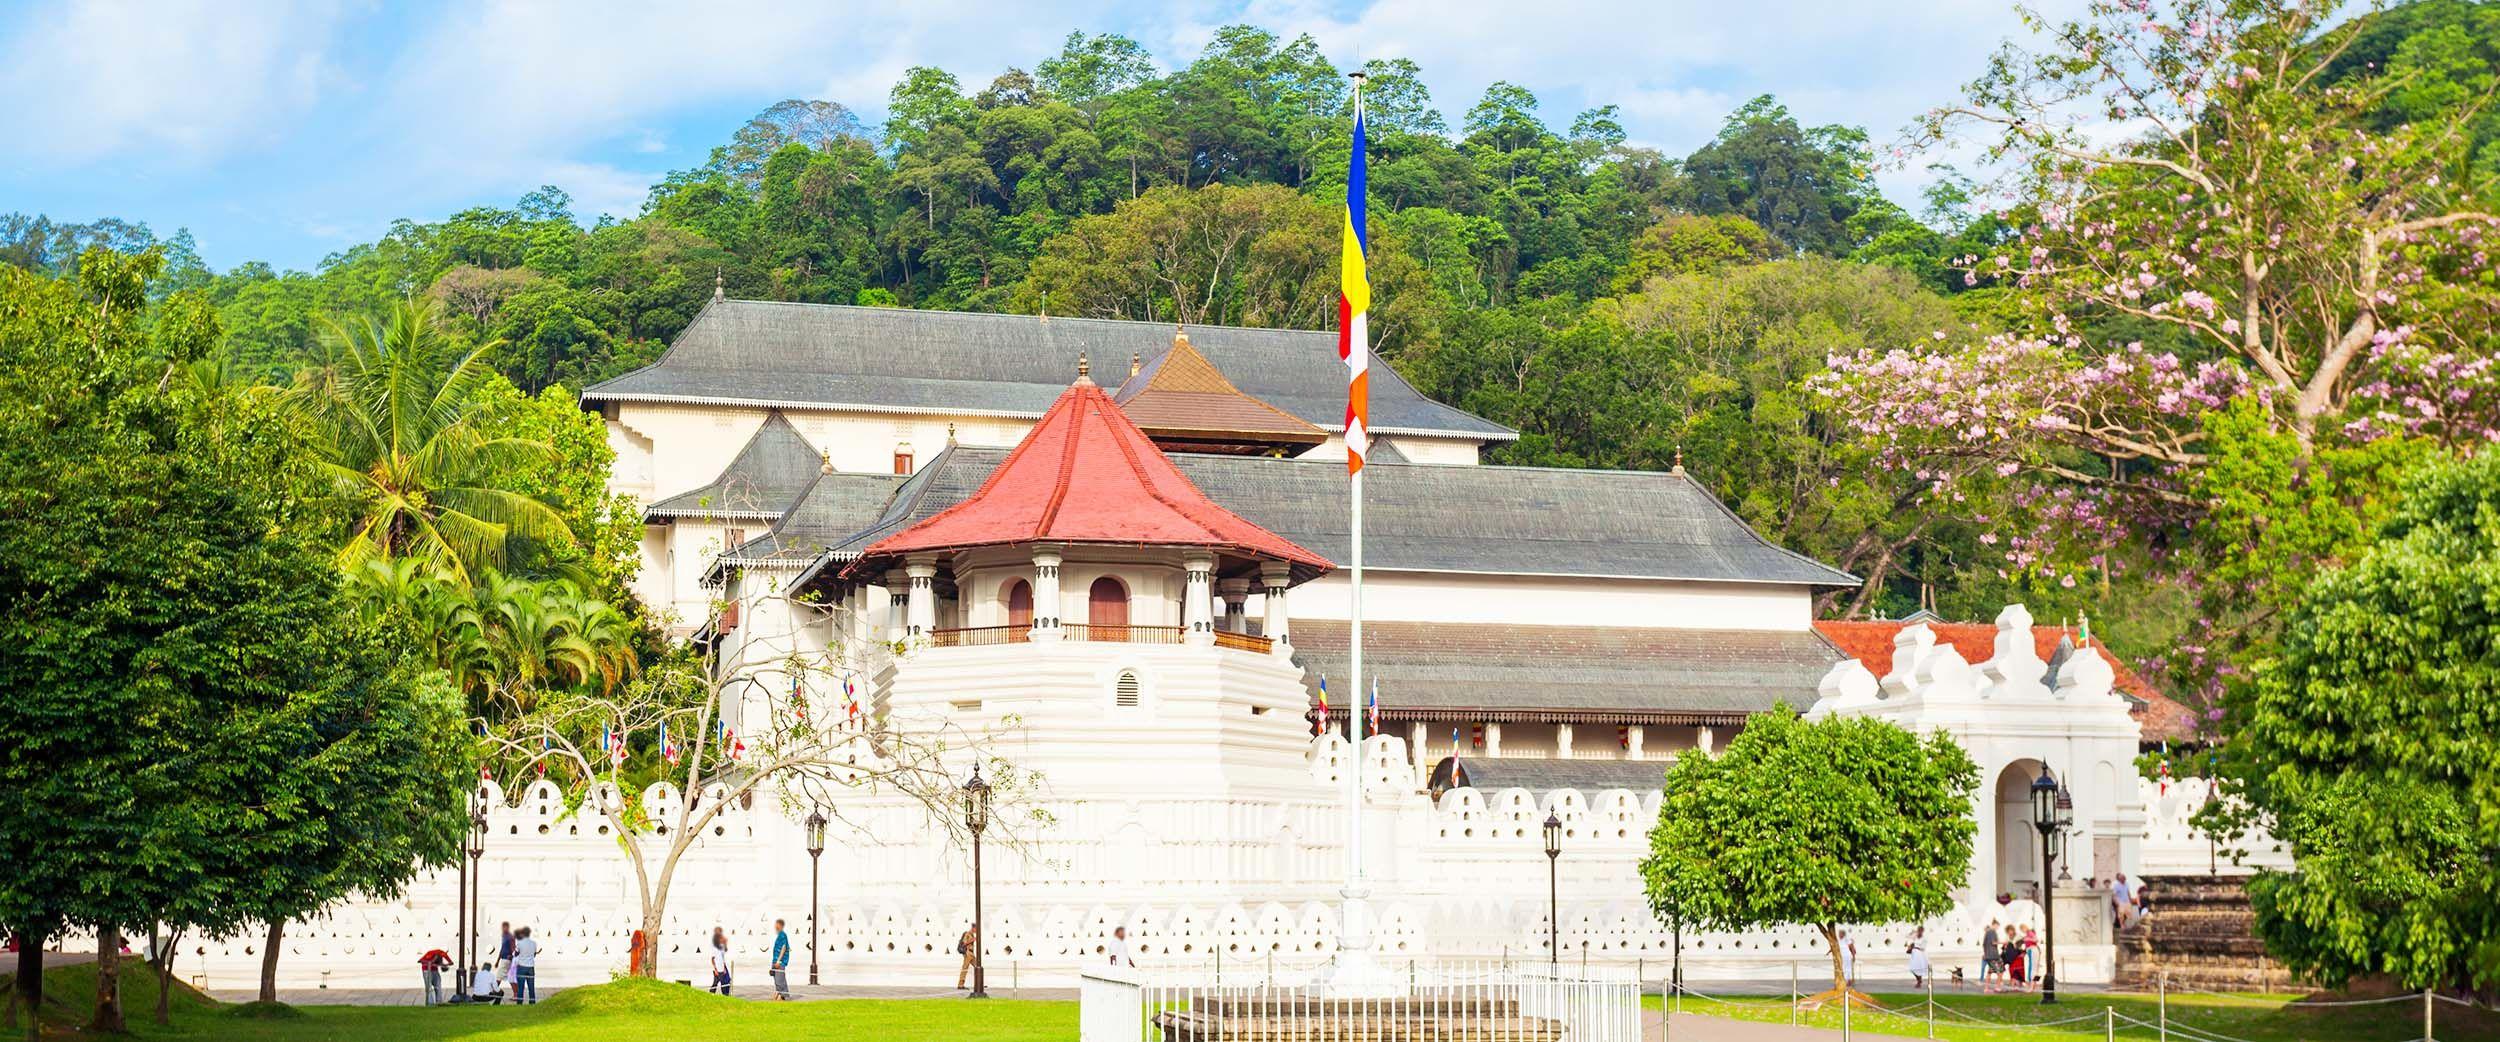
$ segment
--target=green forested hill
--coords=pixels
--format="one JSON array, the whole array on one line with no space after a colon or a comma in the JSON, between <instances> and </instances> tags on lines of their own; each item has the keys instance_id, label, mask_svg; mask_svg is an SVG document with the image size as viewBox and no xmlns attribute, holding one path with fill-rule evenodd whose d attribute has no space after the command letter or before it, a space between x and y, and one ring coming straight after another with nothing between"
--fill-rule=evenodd
<instances>
[{"instance_id":1,"label":"green forested hill","mask_svg":"<svg viewBox=\"0 0 2500 1042\"><path fill-rule=\"evenodd\" d=\"M882 126L830 101L784 100L725 133L707 163L654 184L639 216L584 224L557 187L434 220L411 219L302 273L251 262L212 271L181 232L161 241L145 226L0 214L0 262L61 272L87 244L163 245L170 262L155 291L202 290L220 312L234 369L274 380L311 359L326 316L366 312L413 294L439 300L457 336L495 346L494 365L524 391L594 382L652 360L720 283L743 298L1319 328L1333 321L1336 243L1351 110L1350 80L1313 43L1246 26L1225 27L1194 62L1164 71L1131 39L1071 33L1060 50L980 84L916 67L891 89ZM1975 538L1989 511L1909 510L1922 482L1870 464L1800 387L1834 353L2017 322L2020 290L1967 279L1955 264L2008 241L2021 220L1975 206L1969 181L1941 168L1924 200L1887 200L1875 189L1867 129L1808 124L1766 95L1729 114L1717 138L1681 157L1630 144L1612 106L1548 113L1525 88L1496 82L1449 126L1421 68L1401 59L1367 65L1375 332L1381 353L1429 394L1521 429L1495 462L1666 469L1679 459L1772 538L1875 580L1836 611L1902 610L1935 585L1949 613L1983 613L2012 591ZM2386 121L2470 103L2496 66L2493 4L2426 0L2384 14L2343 59L2348 76L2396 64L2421 75L2387 103ZM2482 165L2500 170L2500 116L2478 122Z\"/></svg>"}]
</instances>

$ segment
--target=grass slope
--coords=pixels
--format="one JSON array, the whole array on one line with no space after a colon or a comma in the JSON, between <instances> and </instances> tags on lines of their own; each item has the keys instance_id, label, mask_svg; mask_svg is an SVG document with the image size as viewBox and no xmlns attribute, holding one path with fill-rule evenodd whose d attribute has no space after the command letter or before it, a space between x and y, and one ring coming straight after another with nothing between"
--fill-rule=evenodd
<instances>
[{"instance_id":1,"label":"grass slope","mask_svg":"<svg viewBox=\"0 0 2500 1042\"><path fill-rule=\"evenodd\" d=\"M142 985L135 974L125 976L124 1002L135 1039L194 1039L245 1042L583 1042L594 1040L701 1039L705 1042L819 1042L826 1039L873 1039L903 1042L1063 1042L1076 1038L1077 1014L1075 1002L928 1000L841 1000L788 1003L755 1002L715 996L678 984L634 980L562 991L536 1007L386 1007L306 1006L293 1018L247 1018L231 1015L239 1006L219 1004L185 988L178 996L171 1028L153 1024L153 981ZM46 990L64 1003L47 1015L47 1038L87 1037L72 1031L92 1004L95 977L91 965L53 969L45 975Z\"/></svg>"}]
</instances>

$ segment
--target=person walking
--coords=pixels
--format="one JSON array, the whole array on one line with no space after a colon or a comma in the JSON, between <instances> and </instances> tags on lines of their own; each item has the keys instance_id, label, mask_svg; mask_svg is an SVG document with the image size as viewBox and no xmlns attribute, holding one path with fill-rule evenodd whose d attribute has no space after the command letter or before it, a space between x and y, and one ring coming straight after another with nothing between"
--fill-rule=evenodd
<instances>
[{"instance_id":1,"label":"person walking","mask_svg":"<svg viewBox=\"0 0 2500 1042\"><path fill-rule=\"evenodd\" d=\"M2138 907L2133 890L2124 873L2116 873L2109 886L2109 896L2117 928L2124 929L2133 922Z\"/></svg>"},{"instance_id":2,"label":"person walking","mask_svg":"<svg viewBox=\"0 0 2500 1042\"><path fill-rule=\"evenodd\" d=\"M791 954L791 945L786 932L784 920L776 919L774 923L775 935L770 958L770 973L778 1001L789 1001L791 997L787 977L787 972Z\"/></svg>"},{"instance_id":3,"label":"person walking","mask_svg":"<svg viewBox=\"0 0 2500 1042\"><path fill-rule=\"evenodd\" d=\"M524 926L516 932L513 960L513 996L516 1004L534 1004L538 998L536 986L536 959L541 949L530 927Z\"/></svg>"},{"instance_id":4,"label":"person walking","mask_svg":"<svg viewBox=\"0 0 2500 1042\"><path fill-rule=\"evenodd\" d=\"M451 956L441 949L437 948L428 951L421 956L419 963L425 990L424 1004L430 1006L444 1003L443 980L444 972L453 968Z\"/></svg>"},{"instance_id":5,"label":"person walking","mask_svg":"<svg viewBox=\"0 0 2500 1042\"><path fill-rule=\"evenodd\" d=\"M1983 934L1981 946L1982 961L1982 972L1981 989L1983 993L1993 993L1997 991L1998 974L2004 965L1999 922L1991 918Z\"/></svg>"},{"instance_id":6,"label":"person walking","mask_svg":"<svg viewBox=\"0 0 2500 1042\"><path fill-rule=\"evenodd\" d=\"M968 927L958 938L957 951L960 957L958 980L956 986L956 990L965 990L967 978L975 964L980 943L977 927Z\"/></svg>"},{"instance_id":7,"label":"person walking","mask_svg":"<svg viewBox=\"0 0 2500 1042\"><path fill-rule=\"evenodd\" d=\"M1854 988L1855 978L1855 962L1857 951L1853 936L1844 929L1839 935L1842 977L1845 987Z\"/></svg>"},{"instance_id":8,"label":"person walking","mask_svg":"<svg viewBox=\"0 0 2500 1042\"><path fill-rule=\"evenodd\" d=\"M1916 927L1907 945L1908 967L1914 978L1914 987L1923 990L1927 985L1927 979L1931 972L1930 958L1926 948L1924 933L1924 926Z\"/></svg>"},{"instance_id":9,"label":"person walking","mask_svg":"<svg viewBox=\"0 0 2500 1042\"><path fill-rule=\"evenodd\" d=\"M732 961L724 931L716 925L707 949L712 976L711 992L725 996L730 994Z\"/></svg>"},{"instance_id":10,"label":"person walking","mask_svg":"<svg viewBox=\"0 0 2500 1042\"><path fill-rule=\"evenodd\" d=\"M1107 948L1108 965L1119 967L1134 968L1135 964L1131 956L1124 926L1115 926L1112 939Z\"/></svg>"}]
</instances>

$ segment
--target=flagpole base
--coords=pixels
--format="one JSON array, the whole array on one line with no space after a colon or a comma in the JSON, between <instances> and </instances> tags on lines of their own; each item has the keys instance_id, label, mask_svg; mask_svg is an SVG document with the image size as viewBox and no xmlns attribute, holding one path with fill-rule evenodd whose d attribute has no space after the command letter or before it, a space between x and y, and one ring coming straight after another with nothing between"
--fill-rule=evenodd
<instances>
[{"instance_id":1,"label":"flagpole base","mask_svg":"<svg viewBox=\"0 0 2500 1042\"><path fill-rule=\"evenodd\" d=\"M1325 994L1341 997L1368 998L1394 997L1405 994L1405 981L1392 973L1378 957L1372 942L1372 916L1367 889L1357 885L1343 889L1344 917L1338 950L1320 987Z\"/></svg>"}]
</instances>

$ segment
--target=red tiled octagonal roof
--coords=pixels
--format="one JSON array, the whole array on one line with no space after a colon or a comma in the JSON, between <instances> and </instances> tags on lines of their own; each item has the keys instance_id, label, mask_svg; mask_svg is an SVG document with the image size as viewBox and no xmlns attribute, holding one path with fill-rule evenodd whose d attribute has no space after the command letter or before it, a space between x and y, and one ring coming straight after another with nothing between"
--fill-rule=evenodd
<instances>
[{"instance_id":1,"label":"red tiled octagonal roof","mask_svg":"<svg viewBox=\"0 0 2500 1042\"><path fill-rule=\"evenodd\" d=\"M895 556L988 546L1046 542L1141 546L1201 547L1236 556L1292 563L1298 579L1307 579L1334 567L1328 560L1231 512L1207 499L1092 380L1081 378L1061 396L970 498L867 547L848 571L880 570Z\"/></svg>"}]
</instances>

